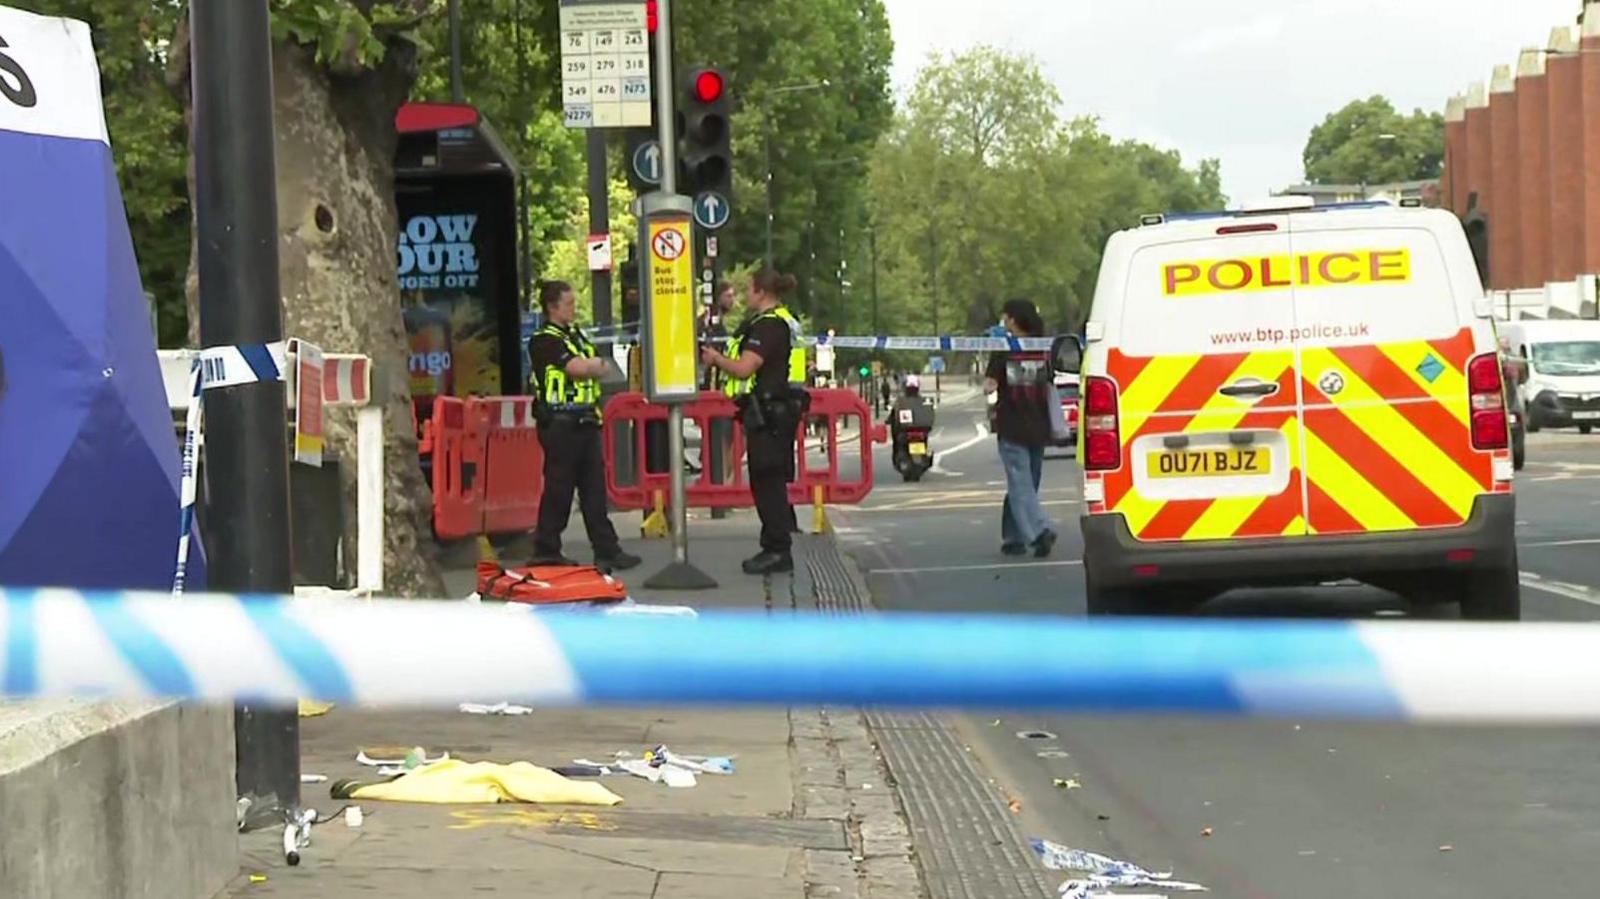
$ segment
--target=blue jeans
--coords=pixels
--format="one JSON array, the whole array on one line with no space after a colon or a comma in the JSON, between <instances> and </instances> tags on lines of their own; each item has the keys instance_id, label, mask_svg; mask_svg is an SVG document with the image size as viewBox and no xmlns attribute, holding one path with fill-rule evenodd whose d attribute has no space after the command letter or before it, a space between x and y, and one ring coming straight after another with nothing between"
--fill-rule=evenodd
<instances>
[{"instance_id":1,"label":"blue jeans","mask_svg":"<svg viewBox=\"0 0 1600 899\"><path fill-rule=\"evenodd\" d=\"M1042 474L1044 447L1031 447L999 439L998 443L999 455L1006 474L1007 490L1002 512L1002 542L1032 544L1044 532L1054 528L1043 509L1039 492Z\"/></svg>"}]
</instances>

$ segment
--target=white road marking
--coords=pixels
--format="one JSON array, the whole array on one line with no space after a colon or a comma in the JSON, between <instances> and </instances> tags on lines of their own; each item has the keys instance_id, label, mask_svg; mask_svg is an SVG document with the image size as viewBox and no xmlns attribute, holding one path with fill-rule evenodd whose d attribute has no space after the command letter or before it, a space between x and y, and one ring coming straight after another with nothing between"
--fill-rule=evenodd
<instances>
[{"instance_id":1,"label":"white road marking","mask_svg":"<svg viewBox=\"0 0 1600 899\"><path fill-rule=\"evenodd\" d=\"M1579 539L1552 541L1524 542L1518 544L1524 548L1544 548L1577 546L1600 545L1600 537L1590 539Z\"/></svg>"},{"instance_id":2,"label":"white road marking","mask_svg":"<svg viewBox=\"0 0 1600 899\"><path fill-rule=\"evenodd\" d=\"M1044 561L999 563L952 566L939 566L904 568L886 568L867 571L867 575L894 575L951 572L1056 567L1073 567L1082 565L1081 560L1052 560Z\"/></svg>"},{"instance_id":3,"label":"white road marking","mask_svg":"<svg viewBox=\"0 0 1600 899\"><path fill-rule=\"evenodd\" d=\"M1600 606L1600 598L1587 588L1580 586L1561 582L1547 581L1535 574L1529 573L1523 573L1520 578L1522 585L1526 587L1566 598L1593 605Z\"/></svg>"}]
</instances>

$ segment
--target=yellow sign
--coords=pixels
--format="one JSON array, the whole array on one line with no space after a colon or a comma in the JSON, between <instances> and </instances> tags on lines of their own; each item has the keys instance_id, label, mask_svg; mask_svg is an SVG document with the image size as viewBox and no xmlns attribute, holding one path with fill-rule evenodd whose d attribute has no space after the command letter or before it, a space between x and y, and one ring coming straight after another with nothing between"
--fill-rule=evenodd
<instances>
[{"instance_id":1,"label":"yellow sign","mask_svg":"<svg viewBox=\"0 0 1600 899\"><path fill-rule=\"evenodd\" d=\"M1162 268L1163 295L1176 297L1284 289L1293 287L1316 288L1410 282L1411 278L1411 261L1408 249L1362 250L1266 256L1243 256L1229 259L1185 261L1167 264Z\"/></svg>"},{"instance_id":2,"label":"yellow sign","mask_svg":"<svg viewBox=\"0 0 1600 899\"><path fill-rule=\"evenodd\" d=\"M696 324L694 297L694 277L691 247L691 217L687 214L669 212L657 214L648 221L647 234L649 251L648 262L647 333L645 390L652 401L668 397L693 397L698 390Z\"/></svg>"}]
</instances>

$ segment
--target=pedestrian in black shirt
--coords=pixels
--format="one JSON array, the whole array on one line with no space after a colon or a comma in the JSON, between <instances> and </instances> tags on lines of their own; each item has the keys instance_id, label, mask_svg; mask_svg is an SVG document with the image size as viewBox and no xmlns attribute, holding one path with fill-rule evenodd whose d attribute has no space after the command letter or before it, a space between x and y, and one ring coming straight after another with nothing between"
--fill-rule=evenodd
<instances>
[{"instance_id":1,"label":"pedestrian in black shirt","mask_svg":"<svg viewBox=\"0 0 1600 899\"><path fill-rule=\"evenodd\" d=\"M806 364L799 323L780 300L797 285L795 279L769 267L756 273L746 293L747 318L730 341L727 355L710 346L702 348L702 361L727 373L725 392L738 402L746 435L749 481L761 523L760 552L743 563L743 570L751 575L793 571L792 534L797 528L793 508L788 499L788 485L795 477L797 432L807 406L805 387Z\"/></svg>"},{"instance_id":2,"label":"pedestrian in black shirt","mask_svg":"<svg viewBox=\"0 0 1600 899\"><path fill-rule=\"evenodd\" d=\"M561 539L570 516L575 491L597 566L615 571L636 567L641 559L622 550L617 533L608 518L600 407L600 379L606 371L606 361L597 357L595 347L575 324L575 295L566 282L552 281L541 284L539 296L545 323L528 342L534 382L539 439L544 451L544 487L534 539L534 565L578 564L562 554Z\"/></svg>"},{"instance_id":3,"label":"pedestrian in black shirt","mask_svg":"<svg viewBox=\"0 0 1600 899\"><path fill-rule=\"evenodd\" d=\"M1039 499L1044 449L1052 439L1051 415L1060 411L1050 409L1047 397L1053 374L1048 351L1023 351L992 354L986 373L985 389L993 398L999 454L1006 473L1007 491L1002 513L1002 551L1009 555L1023 555L1031 545L1035 556L1044 557L1050 554L1058 536ZM1017 337L1039 337L1044 325L1032 301L1016 299L1005 303L1003 321L1008 333Z\"/></svg>"}]
</instances>

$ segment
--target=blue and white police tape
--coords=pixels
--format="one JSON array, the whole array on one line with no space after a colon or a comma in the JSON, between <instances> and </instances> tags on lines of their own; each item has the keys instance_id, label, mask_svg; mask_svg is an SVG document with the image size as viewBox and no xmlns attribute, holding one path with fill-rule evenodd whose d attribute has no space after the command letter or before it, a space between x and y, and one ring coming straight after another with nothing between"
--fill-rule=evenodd
<instances>
[{"instance_id":1,"label":"blue and white police tape","mask_svg":"<svg viewBox=\"0 0 1600 899\"><path fill-rule=\"evenodd\" d=\"M289 702L304 697L348 703L452 707L463 701L500 700L539 705L620 704L786 705L818 703L916 707L1465 722L1600 722L1600 626L1577 624L1081 620L1064 618L891 615L834 616L706 613L695 619L541 614L461 602L306 600L208 596L176 601L166 595L0 590L0 686L7 697L106 696Z\"/></svg>"},{"instance_id":2,"label":"blue and white police tape","mask_svg":"<svg viewBox=\"0 0 1600 899\"><path fill-rule=\"evenodd\" d=\"M859 336L837 335L832 337L820 336L804 336L801 341L808 346L826 346L838 349L893 350L935 352L987 352L1046 351L1052 348L1053 338L1020 338L1012 336L905 336L895 335ZM604 329L585 330L596 343L627 343L637 340L637 328L625 325ZM711 342L727 342L725 338L716 338Z\"/></svg>"},{"instance_id":3,"label":"blue and white police tape","mask_svg":"<svg viewBox=\"0 0 1600 899\"><path fill-rule=\"evenodd\" d=\"M198 450L203 424L203 396L205 391L258 382L283 380L287 357L286 342L234 346L220 346L203 349L194 359L190 377L190 394L193 399L188 408L182 445L180 489L180 528L172 593L180 596L184 591L197 493L196 477Z\"/></svg>"}]
</instances>

